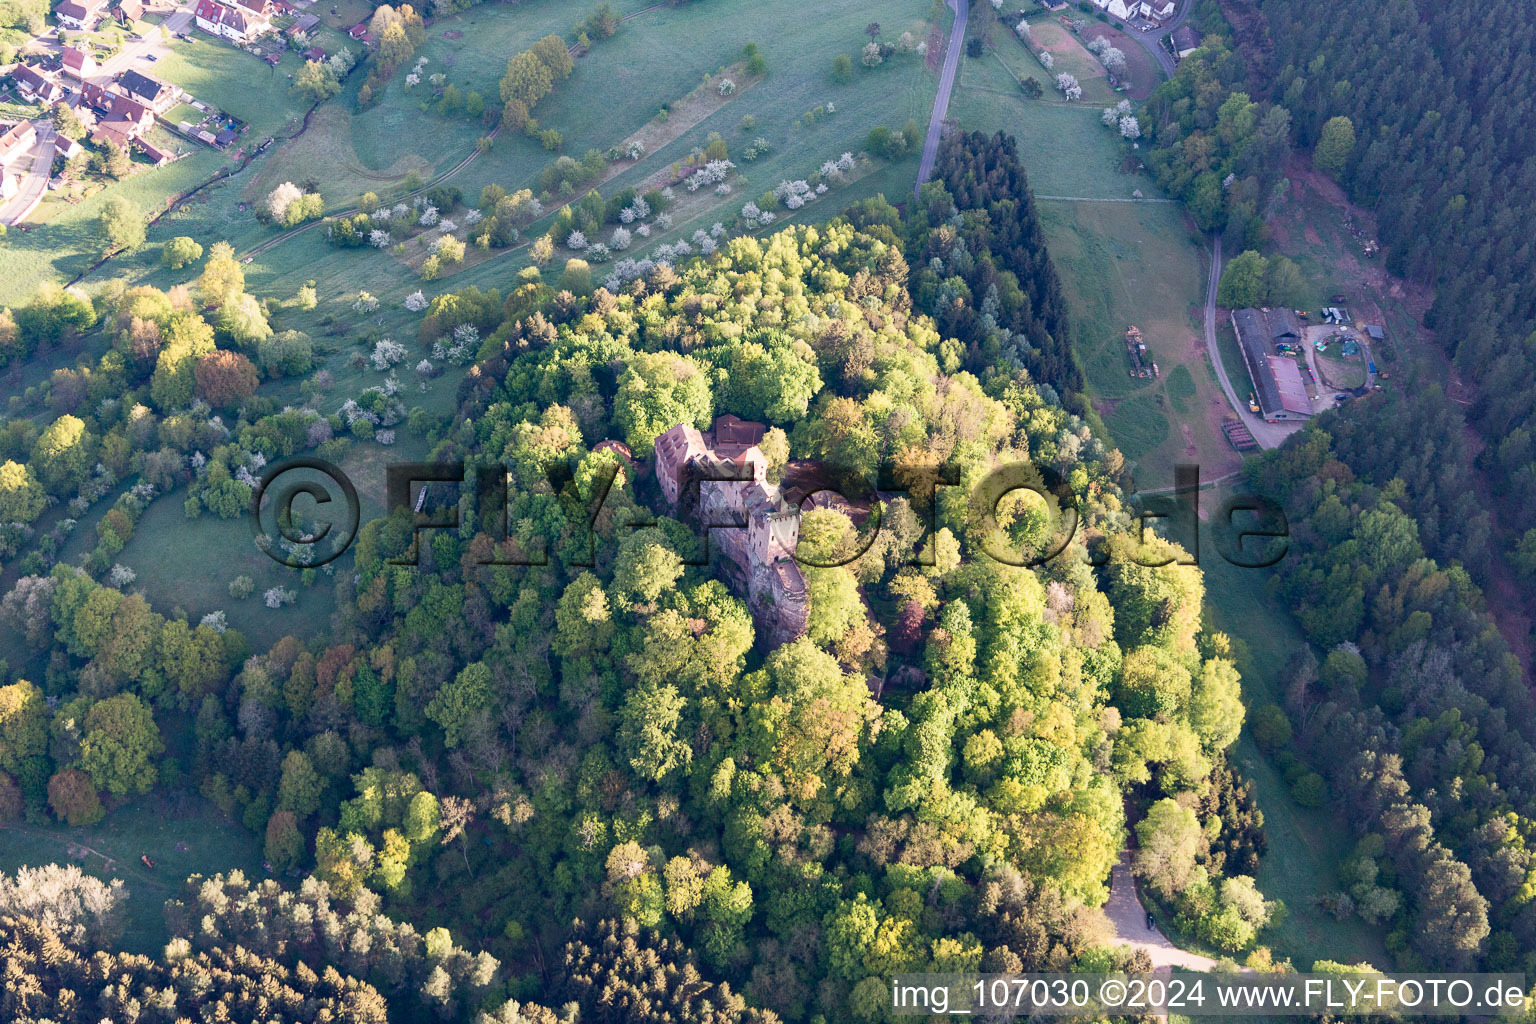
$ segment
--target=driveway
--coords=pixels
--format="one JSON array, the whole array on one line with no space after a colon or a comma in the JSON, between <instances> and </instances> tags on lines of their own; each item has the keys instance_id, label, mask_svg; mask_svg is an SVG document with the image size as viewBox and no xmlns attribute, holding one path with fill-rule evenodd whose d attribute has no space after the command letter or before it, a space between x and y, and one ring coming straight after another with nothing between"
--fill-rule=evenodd
<instances>
[{"instance_id":1,"label":"driveway","mask_svg":"<svg viewBox=\"0 0 1536 1024\"><path fill-rule=\"evenodd\" d=\"M1157 929L1147 927L1147 912L1136 891L1131 869L1131 852L1126 849L1112 871L1110 896L1105 908L1106 915L1114 927L1117 945L1146 951L1154 969L1177 967L1197 971L1208 971L1216 968L1216 960L1180 949Z\"/></svg>"},{"instance_id":2,"label":"driveway","mask_svg":"<svg viewBox=\"0 0 1536 1024\"><path fill-rule=\"evenodd\" d=\"M155 41L141 40L131 40L115 55L103 64L98 65L90 81L101 83L115 79L118 74L131 69L155 77L155 64L141 59L151 54L161 59L171 52L170 41L177 34L184 32L193 21L193 11L180 7L161 22L159 37Z\"/></svg>"},{"instance_id":3,"label":"driveway","mask_svg":"<svg viewBox=\"0 0 1536 1024\"><path fill-rule=\"evenodd\" d=\"M948 0L948 5L955 13L955 20L947 43L944 62L921 158L914 191L914 197L920 187L931 175L953 86L965 40L968 16L968 0Z\"/></svg>"},{"instance_id":4,"label":"driveway","mask_svg":"<svg viewBox=\"0 0 1536 1024\"><path fill-rule=\"evenodd\" d=\"M1167 77L1171 78L1175 71L1176 62L1167 48L1161 42L1183 24L1186 19L1193 0L1185 0L1174 15L1165 23L1158 25L1137 18L1134 22L1120 23L1123 31L1137 41L1147 50L1162 69ZM1144 32L1140 30L1143 24L1152 24L1156 26Z\"/></svg>"},{"instance_id":5,"label":"driveway","mask_svg":"<svg viewBox=\"0 0 1536 1024\"><path fill-rule=\"evenodd\" d=\"M54 129L49 121L34 122L36 135L29 172L22 180L17 195L0 208L0 224L14 225L30 214L42 197L51 172L54 155Z\"/></svg>"},{"instance_id":6,"label":"driveway","mask_svg":"<svg viewBox=\"0 0 1536 1024\"><path fill-rule=\"evenodd\" d=\"M1240 400L1237 392L1229 379L1216 338L1216 298L1222 265L1222 252L1221 239L1218 234L1214 239L1204 318L1205 345L1217 377L1234 413L1248 429L1260 447L1265 449L1278 447L1293 433L1301 429L1304 424L1300 421L1285 423L1270 423L1251 412L1247 401ZM1247 373L1245 368L1233 367L1233 372Z\"/></svg>"}]
</instances>

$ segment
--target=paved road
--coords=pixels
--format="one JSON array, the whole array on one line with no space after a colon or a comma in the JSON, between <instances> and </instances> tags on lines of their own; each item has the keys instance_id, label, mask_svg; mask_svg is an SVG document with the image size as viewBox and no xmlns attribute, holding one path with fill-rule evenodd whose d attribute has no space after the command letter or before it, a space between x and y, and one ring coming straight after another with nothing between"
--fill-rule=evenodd
<instances>
[{"instance_id":1,"label":"paved road","mask_svg":"<svg viewBox=\"0 0 1536 1024\"><path fill-rule=\"evenodd\" d=\"M914 197L922 184L927 181L932 171L953 86L965 40L968 15L968 0L948 0L948 6L955 11L955 19L947 44L944 62L922 154L914 190Z\"/></svg>"},{"instance_id":2,"label":"paved road","mask_svg":"<svg viewBox=\"0 0 1536 1024\"><path fill-rule=\"evenodd\" d=\"M1269 423L1251 412L1247 401L1241 401L1228 376L1216 338L1216 297L1222 265L1221 237L1217 235L1214 240L1204 319L1205 344L1220 384L1236 416L1243 422L1261 448L1277 448L1284 440L1303 426L1301 421L1285 423Z\"/></svg>"},{"instance_id":3,"label":"paved road","mask_svg":"<svg viewBox=\"0 0 1536 1024\"><path fill-rule=\"evenodd\" d=\"M54 146L55 133L51 123L44 121L34 122L36 133L30 172L22 179L18 194L0 208L0 224L11 225L17 223L30 213L42 196L50 176L55 151Z\"/></svg>"},{"instance_id":4,"label":"paved road","mask_svg":"<svg viewBox=\"0 0 1536 1024\"><path fill-rule=\"evenodd\" d=\"M1208 971L1215 968L1217 962L1211 958L1179 949L1157 929L1147 927L1147 912L1136 891L1130 867L1131 853L1126 849L1112 871L1110 897L1105 907L1106 915L1115 929L1117 944L1142 950L1148 954L1154 969L1176 967L1199 971Z\"/></svg>"}]
</instances>

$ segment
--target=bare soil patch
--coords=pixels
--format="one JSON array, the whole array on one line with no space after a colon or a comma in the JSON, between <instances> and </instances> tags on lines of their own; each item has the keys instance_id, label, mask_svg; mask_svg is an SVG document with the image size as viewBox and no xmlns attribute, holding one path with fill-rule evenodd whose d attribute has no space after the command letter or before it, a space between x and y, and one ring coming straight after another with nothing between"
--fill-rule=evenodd
<instances>
[{"instance_id":1,"label":"bare soil patch","mask_svg":"<svg viewBox=\"0 0 1536 1024\"><path fill-rule=\"evenodd\" d=\"M738 62L729 66L721 73L707 79L686 96L670 104L665 121L658 115L619 144L621 150L631 142L641 142L649 153L671 142L762 80L762 76L750 76L745 73L745 62ZM724 78L735 82L736 89L728 95L721 96L719 88Z\"/></svg>"}]
</instances>

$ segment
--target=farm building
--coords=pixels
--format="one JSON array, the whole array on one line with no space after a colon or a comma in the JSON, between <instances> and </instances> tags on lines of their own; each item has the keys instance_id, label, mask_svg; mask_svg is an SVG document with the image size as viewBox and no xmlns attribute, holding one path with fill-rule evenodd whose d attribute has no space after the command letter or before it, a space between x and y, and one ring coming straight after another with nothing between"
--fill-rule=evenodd
<instances>
[{"instance_id":1,"label":"farm building","mask_svg":"<svg viewBox=\"0 0 1536 1024\"><path fill-rule=\"evenodd\" d=\"M320 24L320 20L315 14L303 14L291 25L285 31L290 38L308 34Z\"/></svg>"},{"instance_id":2,"label":"farm building","mask_svg":"<svg viewBox=\"0 0 1536 1024\"><path fill-rule=\"evenodd\" d=\"M1264 419L1271 422L1309 417L1312 411L1311 402L1297 361L1278 353L1277 344L1298 344L1303 336L1299 322L1292 311L1285 309L1248 309L1234 310L1232 321L1246 365L1254 384L1254 394Z\"/></svg>"}]
</instances>

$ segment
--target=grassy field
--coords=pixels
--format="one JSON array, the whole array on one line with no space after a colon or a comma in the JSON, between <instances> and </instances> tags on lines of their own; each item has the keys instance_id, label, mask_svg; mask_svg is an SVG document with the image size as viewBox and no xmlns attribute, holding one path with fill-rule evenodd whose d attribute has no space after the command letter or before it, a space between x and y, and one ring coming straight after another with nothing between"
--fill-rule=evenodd
<instances>
[{"instance_id":1,"label":"grassy field","mask_svg":"<svg viewBox=\"0 0 1536 1024\"><path fill-rule=\"evenodd\" d=\"M1267 897L1284 899L1289 912L1282 924L1262 937L1279 958L1289 957L1301 971L1318 958L1349 962L1364 960L1384 969L1390 964L1379 931L1356 919L1338 921L1314 905L1315 897L1341 888L1336 865L1352 851L1353 837L1330 808L1302 808L1293 801L1281 773L1245 732L1232 755L1245 776L1254 781L1269 843L1269 854L1263 859L1257 882ZM1233 567L1213 552L1202 560L1207 591L1206 610L1212 626L1243 642L1239 660L1245 705L1250 709L1281 700L1279 674L1288 657L1304 642L1301 633L1284 608L1268 597L1265 589L1272 571ZM1201 504L1214 510L1231 492L1219 487L1201 496Z\"/></svg>"},{"instance_id":2,"label":"grassy field","mask_svg":"<svg viewBox=\"0 0 1536 1024\"><path fill-rule=\"evenodd\" d=\"M127 922L121 947L133 953L157 954L168 939L162 908L165 901L180 894L182 882L191 874L242 870L253 880L264 877L260 840L199 796L183 794L171 796L159 791L113 810L98 824L82 828L17 824L0 827L0 871L13 871L19 866L76 862L86 873L108 880L119 877L128 889ZM157 864L148 870L138 858L145 853Z\"/></svg>"},{"instance_id":3,"label":"grassy field","mask_svg":"<svg viewBox=\"0 0 1536 1024\"><path fill-rule=\"evenodd\" d=\"M1036 47L1050 52L1054 60L1053 67L1047 72L1031 55L1027 55L1039 69L1043 84L1053 90L1056 75L1067 73L1075 76L1083 90L1082 104L1100 104L1114 102L1118 97L1108 83L1106 69L1085 47L1082 39L1055 21L1041 21L1032 24L1031 31Z\"/></svg>"},{"instance_id":4,"label":"grassy field","mask_svg":"<svg viewBox=\"0 0 1536 1024\"><path fill-rule=\"evenodd\" d=\"M684 96L705 76L734 61L745 41L759 40L770 67L767 78L602 185L605 194L639 184L704 144L710 132L719 132L735 155L751 138L765 137L774 147L755 162L740 162L732 193L681 219L670 233L653 233L648 245L674 240L716 220L728 220L742 204L786 178L806 178L826 159L858 149L875 123L900 128L909 120L925 123L935 82L916 56L898 57L875 69L858 68L847 85L832 81L831 65L838 52L856 53L872 11L890 37L907 30L922 34L925 7L910 0L858 4L845 1L819 9L815 36L806 33L795 11L733 2L683 10L663 8L626 22L618 34L578 61L573 75L535 111L542 124L558 127L566 137L562 150L578 156L588 148L604 149L653 123L658 108ZM392 308L418 287L431 295L468 286L503 287L526 262L526 250L514 250L425 284L392 258L374 250L334 250L313 229L271 248L245 269L253 292L288 297L309 278L322 282L322 304L315 316L340 315L359 289L369 290ZM450 79L462 89L494 90L509 46L522 45L570 21L569 9L550 4L521 4L516 31L488 18L490 7L434 23L432 36L420 52L429 57L428 70L451 64ZM473 203L484 184L497 183L509 189L528 186L555 156L523 137L503 133L488 152L450 180ZM242 249L274 233L254 225L248 214L229 215L225 185L204 204L170 217L151 237L199 232L199 223L216 225ZM860 181L807 208L821 219L872 189ZM469 150L479 129L410 107L411 125L458 125L468 133L453 162ZM909 187L914 161L904 160L905 184L877 174L875 186L897 201ZM262 170L240 191L255 194L286 175ZM389 182L351 180L336 202L344 202L365 186L388 192ZM831 102L836 113L805 126L800 115ZM395 103L401 85L391 84L385 102L362 119L391 106L403 116L404 104ZM154 283L168 283L171 274L149 270ZM751 133L740 128L744 115L757 121ZM530 25L522 19L524 11L545 14ZM485 46L486 33L498 33L496 50ZM327 105L315 117L340 117ZM302 163L291 156L282 158L295 171ZM453 30L464 33L461 40L444 39Z\"/></svg>"},{"instance_id":5,"label":"grassy field","mask_svg":"<svg viewBox=\"0 0 1536 1024\"><path fill-rule=\"evenodd\" d=\"M1205 479L1215 478L1238 467L1238 458L1218 430L1227 406L1200 342L1200 321L1205 272L1200 250L1192 243L1177 208L1169 204L1118 204L1045 201L1040 205L1051 251L1073 305L1078 344L1089 391L1116 444L1136 464L1138 485L1154 488L1170 485L1174 464L1197 462ZM1151 379L1131 377L1124 332L1131 325L1138 327L1161 376Z\"/></svg>"}]
</instances>

